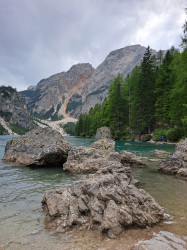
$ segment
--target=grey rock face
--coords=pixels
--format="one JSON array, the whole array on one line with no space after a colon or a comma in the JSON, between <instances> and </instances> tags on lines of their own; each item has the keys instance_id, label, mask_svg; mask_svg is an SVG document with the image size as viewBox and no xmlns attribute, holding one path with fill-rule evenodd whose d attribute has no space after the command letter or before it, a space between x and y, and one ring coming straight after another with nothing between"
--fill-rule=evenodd
<instances>
[{"instance_id":1,"label":"grey rock face","mask_svg":"<svg viewBox=\"0 0 187 250\"><path fill-rule=\"evenodd\" d=\"M12 124L12 123L17 124L27 129L31 129L32 127L32 122L30 118L30 112L28 111L26 103L24 98L14 89L10 87L6 87L2 86L1 88L0 86L0 115L7 123Z\"/></svg>"},{"instance_id":2,"label":"grey rock face","mask_svg":"<svg viewBox=\"0 0 187 250\"><path fill-rule=\"evenodd\" d=\"M165 160L161 161L158 165L158 171L163 173L172 174L176 175L177 177L181 177L187 180L187 163L186 159L187 151L187 139L185 139L176 144L176 145L174 153L168 156Z\"/></svg>"},{"instance_id":3,"label":"grey rock face","mask_svg":"<svg viewBox=\"0 0 187 250\"><path fill-rule=\"evenodd\" d=\"M74 173L93 173L97 171L97 170L107 166L108 162L111 161L108 157L110 153L115 152L115 141L103 139L95 142L90 146L90 148L81 147L73 148L69 151L68 156L67 162L64 164L63 169L69 172Z\"/></svg>"},{"instance_id":4,"label":"grey rock face","mask_svg":"<svg viewBox=\"0 0 187 250\"><path fill-rule=\"evenodd\" d=\"M80 113L86 113L93 107L98 103L102 103L107 95L109 86L110 84L119 73L125 78L132 70L136 65L139 65L143 57L146 48L139 45L131 45L133 46L128 46L111 52L101 64L96 68L91 77L88 81L86 85L85 95L86 97L84 102L83 100L83 105L78 107L72 114L75 117L79 117Z\"/></svg>"},{"instance_id":5,"label":"grey rock face","mask_svg":"<svg viewBox=\"0 0 187 250\"><path fill-rule=\"evenodd\" d=\"M45 194L42 202L45 210L49 217L49 226L59 232L64 232L76 225L78 227L87 227L97 229L107 234L111 238L115 238L126 228L133 226L144 227L153 225L159 222L163 217L163 210L148 193L141 189L136 188L126 174L126 168L120 163L109 164L106 168L103 168L96 173L88 176L86 180L77 182L71 185L47 191Z\"/></svg>"},{"instance_id":6,"label":"grey rock face","mask_svg":"<svg viewBox=\"0 0 187 250\"><path fill-rule=\"evenodd\" d=\"M30 131L26 135L14 138L7 142L3 159L3 161L8 162L19 164L25 166L63 166L63 164L67 158L68 152L70 149L70 145L64 139L60 133L50 128L38 128Z\"/></svg>"},{"instance_id":7,"label":"grey rock face","mask_svg":"<svg viewBox=\"0 0 187 250\"><path fill-rule=\"evenodd\" d=\"M95 140L106 139L112 139L111 131L109 127L103 126L105 127L98 128L96 132L95 139Z\"/></svg>"},{"instance_id":8,"label":"grey rock face","mask_svg":"<svg viewBox=\"0 0 187 250\"><path fill-rule=\"evenodd\" d=\"M141 158L130 152L126 151L121 151L120 153L121 159L121 163L125 165L128 165L132 167L145 167L146 165L146 164L142 162Z\"/></svg>"},{"instance_id":9,"label":"grey rock face","mask_svg":"<svg viewBox=\"0 0 187 250\"><path fill-rule=\"evenodd\" d=\"M141 241L135 245L134 246L132 249L133 250L159 250L157 249L164 250L183 250L187 249L187 245L185 241L178 236L166 231L160 231L158 234L154 233L154 237L149 240Z\"/></svg>"},{"instance_id":10,"label":"grey rock face","mask_svg":"<svg viewBox=\"0 0 187 250\"><path fill-rule=\"evenodd\" d=\"M102 127L97 130L95 138L97 140L88 148L83 147L73 148L69 151L67 162L64 165L64 170L73 173L95 173L96 171L105 167L112 162L121 163L127 167L131 166L132 167L144 167L145 165L141 160L141 159L134 154L130 152L124 151L119 152L121 153L115 152L115 141L110 138L112 138L110 129L107 127Z\"/></svg>"},{"instance_id":11,"label":"grey rock face","mask_svg":"<svg viewBox=\"0 0 187 250\"><path fill-rule=\"evenodd\" d=\"M101 64L94 70L91 65L87 63L74 65L69 71L56 74L46 79L41 80L36 86L32 86L25 91L20 92L26 99L28 104L32 111L41 114L45 114L49 111L51 116L57 112L60 115L66 116L66 115L78 118L81 113L85 113L87 112L98 103L102 103L107 95L109 86L110 84L119 73L125 78L132 70L137 65L139 65L142 59L146 48L139 45L134 45L119 49L111 52Z\"/></svg>"},{"instance_id":12,"label":"grey rock face","mask_svg":"<svg viewBox=\"0 0 187 250\"><path fill-rule=\"evenodd\" d=\"M73 66L66 72L59 73L52 76L46 79L41 80L36 87L32 87L25 91L20 92L26 99L29 106L33 113L36 112L36 113L45 115L47 112L51 112L50 117L56 113L64 116L69 115L74 109L77 105L81 104L85 97L85 86L88 80L91 76L94 70L92 66L86 62L82 64L78 64Z\"/></svg>"}]
</instances>

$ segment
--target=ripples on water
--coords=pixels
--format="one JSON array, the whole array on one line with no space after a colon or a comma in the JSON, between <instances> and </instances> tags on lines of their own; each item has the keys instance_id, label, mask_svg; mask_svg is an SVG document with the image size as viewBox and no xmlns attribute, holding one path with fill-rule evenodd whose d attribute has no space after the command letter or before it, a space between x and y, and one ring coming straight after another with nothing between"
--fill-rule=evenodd
<instances>
[{"instance_id":1,"label":"ripples on water","mask_svg":"<svg viewBox=\"0 0 187 250\"><path fill-rule=\"evenodd\" d=\"M33 168L21 167L4 163L0 160L0 245L0 249L86 249L96 249L104 244L107 249L115 249L115 245L121 243L118 239L118 243L114 240L109 243L107 239L97 234L97 238L93 238L93 233L82 234L79 232L76 236L72 233L60 234L45 229L44 222L44 215L41 206L41 202L44 192L49 189L59 186L66 185L76 180L76 176L65 173L61 168ZM148 167L141 169L133 169L134 176L141 181L140 187L149 192L156 200L160 204L166 208L166 212L170 213L174 217L172 220L177 221L177 224L167 225L163 225L162 228L185 235L187 231L187 182L177 179L173 176L161 175L157 173L156 167L155 163L148 162ZM175 146L162 145L157 147L155 144L145 143L140 143L117 141L116 146L116 151L125 150L130 150L135 151L139 155L151 157L155 148L172 152ZM66 137L72 146L89 146L95 140L70 137ZM4 153L4 147L11 136L0 136L0 159L1 159ZM114 247L110 248L111 243L114 244ZM133 230L130 237L133 235ZM122 237L122 242L125 240Z\"/></svg>"}]
</instances>

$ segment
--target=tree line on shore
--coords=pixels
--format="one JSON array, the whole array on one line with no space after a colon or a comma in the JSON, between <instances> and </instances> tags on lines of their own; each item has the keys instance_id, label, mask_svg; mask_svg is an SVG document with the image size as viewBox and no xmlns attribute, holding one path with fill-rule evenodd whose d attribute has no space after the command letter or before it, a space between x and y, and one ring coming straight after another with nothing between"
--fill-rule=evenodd
<instances>
[{"instance_id":1,"label":"tree line on shore","mask_svg":"<svg viewBox=\"0 0 187 250\"><path fill-rule=\"evenodd\" d=\"M135 67L131 73L125 79L119 74L110 85L107 97L102 104L98 104L93 108L90 109L89 113L81 115L76 125L75 130L77 136L88 137L94 136L97 128L104 126L109 126L115 139L132 139L143 134L154 133L154 140L160 140L163 135L173 142L187 136L187 51L186 46L181 53L172 46L166 53L159 51L155 56L149 46L145 50L144 56L140 65Z\"/></svg>"}]
</instances>

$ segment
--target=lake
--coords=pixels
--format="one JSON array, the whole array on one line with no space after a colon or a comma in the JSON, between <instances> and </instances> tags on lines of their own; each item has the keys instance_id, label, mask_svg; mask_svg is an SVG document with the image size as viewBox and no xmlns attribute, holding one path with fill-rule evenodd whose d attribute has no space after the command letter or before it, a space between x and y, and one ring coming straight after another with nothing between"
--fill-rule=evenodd
<instances>
[{"instance_id":1,"label":"lake","mask_svg":"<svg viewBox=\"0 0 187 250\"><path fill-rule=\"evenodd\" d=\"M45 228L45 216L42 209L41 202L44 192L55 187L69 184L78 179L76 176L64 172L62 168L56 168L52 167L44 168L36 168L22 167L11 164L6 164L0 161L0 249L71 249L119 249L121 245L126 244L122 249L129 249L139 239L151 237L150 236L153 231L166 230L180 235L187 236L187 182L179 179L173 176L158 174L156 166L157 162L152 162L154 149L158 149L173 152L175 146L171 145L161 145L157 146L153 143L145 143L116 141L116 151L125 150L130 150L139 155L145 157L144 160L147 164L147 168L132 169L134 177L141 182L140 187L149 192L156 200L159 204L165 208L165 212L171 214L171 219L165 224L163 223L151 229L136 229L128 230L122 234L120 238L116 240L111 240L97 232L88 231L83 233L82 231L76 232L72 231L64 234L56 233ZM95 140L86 138L66 137L66 140L73 146L83 146L88 147ZM0 136L0 158L2 159L6 142L13 136Z\"/></svg>"}]
</instances>

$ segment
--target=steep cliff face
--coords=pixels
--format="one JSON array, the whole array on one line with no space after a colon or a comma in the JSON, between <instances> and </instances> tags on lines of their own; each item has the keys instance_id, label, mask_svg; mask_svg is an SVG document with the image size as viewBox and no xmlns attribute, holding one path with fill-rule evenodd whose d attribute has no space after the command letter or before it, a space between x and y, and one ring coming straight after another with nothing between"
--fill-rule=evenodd
<instances>
[{"instance_id":1,"label":"steep cliff face","mask_svg":"<svg viewBox=\"0 0 187 250\"><path fill-rule=\"evenodd\" d=\"M25 100L16 90L11 87L0 86L0 91L0 122L3 127L10 133L11 130L22 129L26 131L27 130L31 129L32 125L32 122L30 118L30 114L27 108L27 106Z\"/></svg>"},{"instance_id":2,"label":"steep cliff face","mask_svg":"<svg viewBox=\"0 0 187 250\"><path fill-rule=\"evenodd\" d=\"M59 73L52 76L46 79L41 80L36 86L28 88L28 90L20 92L26 99L29 107L33 112L41 115L45 118L54 117L55 118L65 117L70 115L75 106L77 107L82 104L82 103L85 98L85 90L86 84L88 80L91 76L94 70L92 66L89 63L79 64L73 66L66 72ZM75 95L74 99L72 97Z\"/></svg>"},{"instance_id":3,"label":"steep cliff face","mask_svg":"<svg viewBox=\"0 0 187 250\"><path fill-rule=\"evenodd\" d=\"M106 58L96 69L87 83L85 93L86 98L82 105L80 105L76 108L72 114L75 117L79 117L80 113L84 113L88 112L90 108L95 106L95 104L103 102L107 94L108 90L110 84L119 73L125 78L132 70L136 65L139 65L143 57L146 48L139 45L132 45L134 46L129 46L111 52Z\"/></svg>"},{"instance_id":4,"label":"steep cliff face","mask_svg":"<svg viewBox=\"0 0 187 250\"><path fill-rule=\"evenodd\" d=\"M94 70L90 64L86 63L72 66L69 71L56 74L46 79L41 80L37 85L29 88L21 93L26 99L28 105L32 112L42 115L45 118L49 118L56 119L69 116L77 118L81 115L79 114L88 112L90 108L95 106L98 103L102 103L107 94L108 90L110 84L119 73L125 78L132 70L137 65L139 65L142 59L146 48L140 45L132 45L111 52L101 64Z\"/></svg>"}]
</instances>

